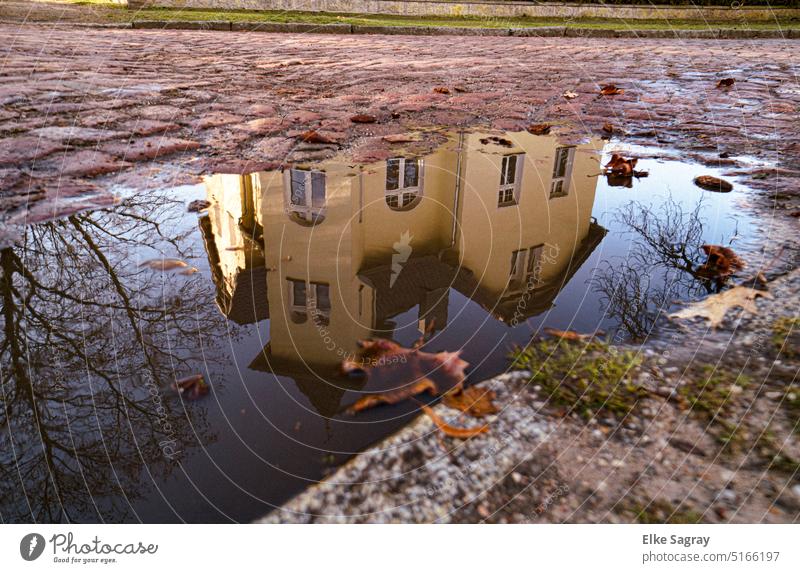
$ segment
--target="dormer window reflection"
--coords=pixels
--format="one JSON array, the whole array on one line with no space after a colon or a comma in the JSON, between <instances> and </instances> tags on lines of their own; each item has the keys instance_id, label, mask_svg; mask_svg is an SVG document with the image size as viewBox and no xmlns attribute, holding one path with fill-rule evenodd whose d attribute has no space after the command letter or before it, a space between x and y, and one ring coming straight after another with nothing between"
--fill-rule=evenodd
<instances>
[{"instance_id":1,"label":"dormer window reflection","mask_svg":"<svg viewBox=\"0 0 800 573\"><path fill-rule=\"evenodd\" d=\"M391 208L397 210L409 209L416 205L422 193L423 167L423 160L419 158L389 158L386 164L386 180L385 191L387 205Z\"/></svg>"},{"instance_id":2,"label":"dormer window reflection","mask_svg":"<svg viewBox=\"0 0 800 573\"><path fill-rule=\"evenodd\" d=\"M285 183L287 199L287 209L291 217L296 221L307 224L315 224L321 222L324 217L324 212L326 201L326 175L322 171L307 169L292 168L285 171Z\"/></svg>"}]
</instances>

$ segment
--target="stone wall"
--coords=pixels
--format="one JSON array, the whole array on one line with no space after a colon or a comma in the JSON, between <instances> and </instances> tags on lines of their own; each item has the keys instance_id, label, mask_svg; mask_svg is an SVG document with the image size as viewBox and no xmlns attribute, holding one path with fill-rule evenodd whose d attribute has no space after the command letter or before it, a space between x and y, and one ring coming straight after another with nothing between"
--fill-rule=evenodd
<instances>
[{"instance_id":1,"label":"stone wall","mask_svg":"<svg viewBox=\"0 0 800 573\"><path fill-rule=\"evenodd\" d=\"M800 18L800 8L786 8L774 9L762 7L718 7L615 5L611 6L588 4L584 5L552 3L491 1L417 0L399 1L395 0L127 0L130 8L146 6L178 8L337 12L419 16L476 16L490 18L528 17L541 18L614 18L624 20L659 19L690 19L720 21L743 20L751 21L772 20L776 18Z\"/></svg>"}]
</instances>

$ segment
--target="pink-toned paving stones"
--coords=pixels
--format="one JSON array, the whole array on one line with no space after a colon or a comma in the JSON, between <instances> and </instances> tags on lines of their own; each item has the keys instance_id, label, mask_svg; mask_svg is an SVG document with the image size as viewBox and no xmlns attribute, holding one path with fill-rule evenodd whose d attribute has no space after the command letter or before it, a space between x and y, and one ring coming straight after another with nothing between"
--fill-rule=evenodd
<instances>
[{"instance_id":1,"label":"pink-toned paving stones","mask_svg":"<svg viewBox=\"0 0 800 573\"><path fill-rule=\"evenodd\" d=\"M185 180L195 179L214 166L240 166L282 162L301 133L314 132L361 156L385 157L398 147L396 135L448 123L517 129L548 122L558 136L573 140L608 123L630 143L673 146L713 165L722 150L732 159L731 169L746 171L752 167L734 163L744 154L796 171L800 168L800 145L795 122L800 100L793 73L800 61L792 42L765 40L692 40L583 38L358 36L164 30L79 29L65 24L47 26L0 24L0 34L8 40L0 75L4 81L0 94L0 166L47 175L102 177L113 164L103 160L104 168L58 172L63 166L83 164L86 154L70 160L70 154L90 145L117 159L128 183L151 177L151 160L176 164ZM752 183L755 188L787 190L797 178L784 173ZM736 82L730 89L717 89L717 83L728 70L736 70ZM625 92L611 97L600 96L598 86L612 84ZM379 124L363 124L349 120L362 114L379 118ZM65 162L47 157L66 148ZM186 151L201 161L180 161ZM575 93L575 100L561 97L566 92Z\"/></svg>"}]
</instances>

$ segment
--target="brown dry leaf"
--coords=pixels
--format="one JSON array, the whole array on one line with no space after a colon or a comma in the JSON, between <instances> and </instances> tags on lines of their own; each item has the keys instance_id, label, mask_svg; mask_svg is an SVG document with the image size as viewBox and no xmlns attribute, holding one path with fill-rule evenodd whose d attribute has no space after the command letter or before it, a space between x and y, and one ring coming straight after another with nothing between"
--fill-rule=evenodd
<instances>
[{"instance_id":1,"label":"brown dry leaf","mask_svg":"<svg viewBox=\"0 0 800 573\"><path fill-rule=\"evenodd\" d=\"M350 120L351 122L365 124L370 123L374 123L378 120L375 116L364 114L358 114L351 117Z\"/></svg>"},{"instance_id":2,"label":"brown dry leaf","mask_svg":"<svg viewBox=\"0 0 800 573\"><path fill-rule=\"evenodd\" d=\"M712 245L706 244L701 247L707 256L707 262L700 267L699 271L707 276L722 277L730 276L734 271L743 269L746 265L735 253L732 249L719 245Z\"/></svg>"},{"instance_id":3,"label":"brown dry leaf","mask_svg":"<svg viewBox=\"0 0 800 573\"><path fill-rule=\"evenodd\" d=\"M376 406L382 404L395 404L412 397L427 391L434 395L438 395L438 389L435 383L428 378L424 378L409 386L402 387L385 393L368 395L361 398L348 408L347 412L353 414Z\"/></svg>"},{"instance_id":4,"label":"brown dry leaf","mask_svg":"<svg viewBox=\"0 0 800 573\"><path fill-rule=\"evenodd\" d=\"M141 267L146 267L153 270L168 271L185 268L189 266L186 262L179 259L171 258L161 258L159 259L153 259L145 261L138 266Z\"/></svg>"},{"instance_id":5,"label":"brown dry leaf","mask_svg":"<svg viewBox=\"0 0 800 573\"><path fill-rule=\"evenodd\" d=\"M716 87L719 88L728 88L733 86L735 82L734 78L724 78L719 80Z\"/></svg>"},{"instance_id":6,"label":"brown dry leaf","mask_svg":"<svg viewBox=\"0 0 800 573\"><path fill-rule=\"evenodd\" d=\"M463 439L467 439L487 432L489 428L488 425L484 425L473 428L459 428L448 424L439 416L435 413L431 407L424 405L423 404L422 409L432 420L437 427L446 435L454 438Z\"/></svg>"},{"instance_id":7,"label":"brown dry leaf","mask_svg":"<svg viewBox=\"0 0 800 573\"><path fill-rule=\"evenodd\" d=\"M614 130L613 123L612 125L609 121L603 125L602 129L605 133L612 134L613 134Z\"/></svg>"},{"instance_id":8,"label":"brown dry leaf","mask_svg":"<svg viewBox=\"0 0 800 573\"><path fill-rule=\"evenodd\" d=\"M336 142L329 138L321 134L314 130L310 130L302 133L299 135L299 139L304 142L308 143L331 144L335 144Z\"/></svg>"},{"instance_id":9,"label":"brown dry leaf","mask_svg":"<svg viewBox=\"0 0 800 573\"><path fill-rule=\"evenodd\" d=\"M493 402L496 396L494 391L485 389L475 386L471 386L466 388L459 387L445 394L442 401L446 406L468 414L476 418L479 418L497 413L498 409Z\"/></svg>"},{"instance_id":10,"label":"brown dry leaf","mask_svg":"<svg viewBox=\"0 0 800 573\"><path fill-rule=\"evenodd\" d=\"M719 326L729 310L736 307L741 307L743 311L755 314L757 310L755 302L756 297L773 298L769 292L754 289L742 286L736 286L728 290L712 295L701 301L694 303L679 311L669 315L670 318L691 318L700 317L708 319L713 329Z\"/></svg>"},{"instance_id":11,"label":"brown dry leaf","mask_svg":"<svg viewBox=\"0 0 800 573\"><path fill-rule=\"evenodd\" d=\"M448 88L444 87L435 87L433 91L440 94L446 94L444 95L450 94L450 90Z\"/></svg>"},{"instance_id":12,"label":"brown dry leaf","mask_svg":"<svg viewBox=\"0 0 800 573\"><path fill-rule=\"evenodd\" d=\"M572 341L580 341L592 339L594 334L583 334L570 330L565 331L548 327L544 328L544 332L551 336L565 340Z\"/></svg>"},{"instance_id":13,"label":"brown dry leaf","mask_svg":"<svg viewBox=\"0 0 800 573\"><path fill-rule=\"evenodd\" d=\"M733 189L733 185L727 181L708 175L701 175L694 178L694 184L706 190L718 192L729 192Z\"/></svg>"},{"instance_id":14,"label":"brown dry leaf","mask_svg":"<svg viewBox=\"0 0 800 573\"><path fill-rule=\"evenodd\" d=\"M533 124L528 126L527 131L535 135L546 135L550 133L551 128L551 124L542 123L544 124Z\"/></svg>"},{"instance_id":15,"label":"brown dry leaf","mask_svg":"<svg viewBox=\"0 0 800 573\"><path fill-rule=\"evenodd\" d=\"M460 358L460 351L431 353L412 348L406 348L388 340L379 339L362 341L360 355L354 359L344 361L341 366L342 372L348 375L368 377L372 388L387 388L386 392L377 392L360 398L348 411L353 413L382 404L393 404L427 391L435 395L441 391L447 391L461 386L466 376L465 371L468 363Z\"/></svg>"},{"instance_id":16,"label":"brown dry leaf","mask_svg":"<svg viewBox=\"0 0 800 573\"><path fill-rule=\"evenodd\" d=\"M601 87L600 94L604 96L619 95L624 93L624 89L619 88L613 84L609 84Z\"/></svg>"},{"instance_id":17,"label":"brown dry leaf","mask_svg":"<svg viewBox=\"0 0 800 573\"><path fill-rule=\"evenodd\" d=\"M607 175L609 173L620 176L631 177L635 174L635 167L639 160L635 158L626 158L621 155L614 153L607 164L605 166Z\"/></svg>"},{"instance_id":18,"label":"brown dry leaf","mask_svg":"<svg viewBox=\"0 0 800 573\"><path fill-rule=\"evenodd\" d=\"M208 386L205 382L202 374L196 374L177 381L174 386L180 393L182 397L191 400L195 400L207 394L209 390Z\"/></svg>"},{"instance_id":19,"label":"brown dry leaf","mask_svg":"<svg viewBox=\"0 0 800 573\"><path fill-rule=\"evenodd\" d=\"M566 99L570 100L574 99L578 97L578 94L572 91L568 90L567 90L563 92L562 96Z\"/></svg>"}]
</instances>

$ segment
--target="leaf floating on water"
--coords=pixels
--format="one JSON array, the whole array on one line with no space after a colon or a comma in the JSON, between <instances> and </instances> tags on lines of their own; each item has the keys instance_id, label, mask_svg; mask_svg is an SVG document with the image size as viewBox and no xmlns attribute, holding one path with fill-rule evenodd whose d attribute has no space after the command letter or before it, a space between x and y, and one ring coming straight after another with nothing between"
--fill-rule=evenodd
<instances>
[{"instance_id":1,"label":"leaf floating on water","mask_svg":"<svg viewBox=\"0 0 800 573\"><path fill-rule=\"evenodd\" d=\"M454 438L463 439L467 439L487 432L489 428L488 425L484 425L473 428L461 428L453 426L447 423L429 406L423 405L422 409L431 419L438 428L446 435Z\"/></svg>"},{"instance_id":2,"label":"leaf floating on water","mask_svg":"<svg viewBox=\"0 0 800 573\"><path fill-rule=\"evenodd\" d=\"M465 378L465 369L469 364L460 357L460 351L432 353L406 348L388 340L362 340L360 356L346 360L341 365L342 372L351 376L368 377L372 386L378 388L385 387L392 388L384 392L377 392L361 398L346 410L352 414L382 404L395 404L424 392L429 392L434 395L462 386Z\"/></svg>"},{"instance_id":3,"label":"leaf floating on water","mask_svg":"<svg viewBox=\"0 0 800 573\"><path fill-rule=\"evenodd\" d=\"M609 122L607 122L603 125L602 129L605 133L609 134L613 134L614 130L614 125Z\"/></svg>"},{"instance_id":4,"label":"leaf floating on water","mask_svg":"<svg viewBox=\"0 0 800 573\"><path fill-rule=\"evenodd\" d=\"M160 258L158 259L151 259L140 264L139 267L146 267L153 270L168 271L185 268L189 266L187 262L174 258Z\"/></svg>"},{"instance_id":5,"label":"leaf floating on water","mask_svg":"<svg viewBox=\"0 0 800 573\"><path fill-rule=\"evenodd\" d=\"M527 131L532 134L537 135L546 135L550 133L551 128L551 124L542 123L544 124L533 124L527 127Z\"/></svg>"},{"instance_id":6,"label":"leaf floating on water","mask_svg":"<svg viewBox=\"0 0 800 573\"><path fill-rule=\"evenodd\" d=\"M619 88L613 84L609 84L601 87L600 94L604 96L619 95L624 93L624 89Z\"/></svg>"},{"instance_id":7,"label":"leaf floating on water","mask_svg":"<svg viewBox=\"0 0 800 573\"><path fill-rule=\"evenodd\" d=\"M190 376L177 381L175 387L184 398L191 400L195 400L200 398L208 393L209 389L202 374L198 374L196 375Z\"/></svg>"},{"instance_id":8,"label":"leaf floating on water","mask_svg":"<svg viewBox=\"0 0 800 573\"><path fill-rule=\"evenodd\" d=\"M719 80L716 87L719 88L729 88L733 86L735 82L734 78L724 78Z\"/></svg>"},{"instance_id":9,"label":"leaf floating on water","mask_svg":"<svg viewBox=\"0 0 800 573\"><path fill-rule=\"evenodd\" d=\"M704 276L717 277L726 277L731 275L737 270L745 268L745 263L735 253L732 249L719 245L712 245L706 244L701 247L707 256L707 261L697 271Z\"/></svg>"},{"instance_id":10,"label":"leaf floating on water","mask_svg":"<svg viewBox=\"0 0 800 573\"><path fill-rule=\"evenodd\" d=\"M368 395L361 398L348 408L347 412L352 414L383 404L395 404L422 393L429 392L434 396L438 394L438 389L435 383L426 377L413 384L385 393Z\"/></svg>"},{"instance_id":11,"label":"leaf floating on water","mask_svg":"<svg viewBox=\"0 0 800 573\"><path fill-rule=\"evenodd\" d=\"M773 298L769 292L754 289L742 286L736 286L728 290L712 295L701 301L691 304L682 310L669 315L670 318L681 318L688 319L698 317L709 319L711 328L719 326L729 310L736 307L741 307L744 312L755 314L757 310L755 302L756 297Z\"/></svg>"},{"instance_id":12,"label":"leaf floating on water","mask_svg":"<svg viewBox=\"0 0 800 573\"><path fill-rule=\"evenodd\" d=\"M573 341L582 341L591 339L596 335L592 334L582 334L572 330L565 331L548 327L544 328L544 332L551 336L564 340Z\"/></svg>"},{"instance_id":13,"label":"leaf floating on water","mask_svg":"<svg viewBox=\"0 0 800 573\"><path fill-rule=\"evenodd\" d=\"M455 409L468 414L476 418L480 418L489 415L496 414L498 410L493 401L496 396L495 391L482 388L478 386L471 386L466 388L459 387L445 394L442 400L445 406Z\"/></svg>"},{"instance_id":14,"label":"leaf floating on water","mask_svg":"<svg viewBox=\"0 0 800 573\"><path fill-rule=\"evenodd\" d=\"M638 162L638 158L626 158L619 154L614 153L605 165L606 173L621 176L629 176L631 177L635 175L635 167Z\"/></svg>"},{"instance_id":15,"label":"leaf floating on water","mask_svg":"<svg viewBox=\"0 0 800 573\"><path fill-rule=\"evenodd\" d=\"M718 192L729 192L733 190L733 185L727 181L708 175L695 176L694 184L706 190Z\"/></svg>"},{"instance_id":16,"label":"leaf floating on water","mask_svg":"<svg viewBox=\"0 0 800 573\"><path fill-rule=\"evenodd\" d=\"M450 94L450 90L448 88L444 87L437 87L432 90L436 93L443 94L445 95Z\"/></svg>"}]
</instances>

